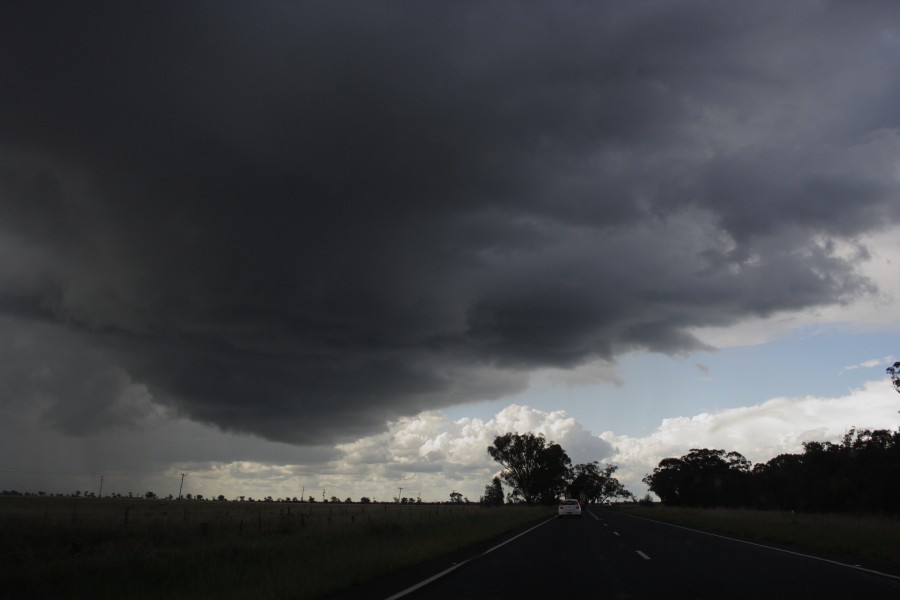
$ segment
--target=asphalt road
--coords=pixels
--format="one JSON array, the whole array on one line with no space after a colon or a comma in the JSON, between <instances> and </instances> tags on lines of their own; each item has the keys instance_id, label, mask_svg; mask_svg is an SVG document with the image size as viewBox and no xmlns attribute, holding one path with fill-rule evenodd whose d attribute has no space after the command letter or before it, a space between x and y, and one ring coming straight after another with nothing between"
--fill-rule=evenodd
<instances>
[{"instance_id":1,"label":"asphalt road","mask_svg":"<svg viewBox=\"0 0 900 600\"><path fill-rule=\"evenodd\" d=\"M376 597L408 600L538 598L607 599L780 599L900 599L900 572L877 574L878 567L853 568L832 557L817 558L688 530L592 507L579 519L551 519L501 546L439 568L415 581L396 581L396 589ZM449 569L447 573L422 586L429 577Z\"/></svg>"}]
</instances>

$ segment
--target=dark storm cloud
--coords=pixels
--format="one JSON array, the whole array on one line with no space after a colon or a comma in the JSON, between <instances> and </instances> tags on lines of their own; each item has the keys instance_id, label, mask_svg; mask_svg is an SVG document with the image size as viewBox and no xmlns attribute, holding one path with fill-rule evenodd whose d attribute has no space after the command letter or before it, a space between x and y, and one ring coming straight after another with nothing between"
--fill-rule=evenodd
<instances>
[{"instance_id":1,"label":"dark storm cloud","mask_svg":"<svg viewBox=\"0 0 900 600\"><path fill-rule=\"evenodd\" d=\"M522 388L529 368L574 366L639 348L674 353L703 347L688 329L847 301L874 288L834 246L896 219L898 130L898 10L890 3L743 3L547 3L190 3L18 3L2 8L3 89L0 93L0 297L4 328L30 347L23 355L7 335L2 370L9 403L41 397L46 421L78 434L139 418L147 395L199 421L284 441L312 443L359 435L400 414L507 394Z\"/></svg>"}]
</instances>

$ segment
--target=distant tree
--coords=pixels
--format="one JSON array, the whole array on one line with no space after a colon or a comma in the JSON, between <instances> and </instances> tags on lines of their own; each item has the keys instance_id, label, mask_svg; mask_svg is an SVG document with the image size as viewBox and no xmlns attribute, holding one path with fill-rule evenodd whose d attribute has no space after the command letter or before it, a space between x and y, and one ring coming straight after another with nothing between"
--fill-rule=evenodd
<instances>
[{"instance_id":1,"label":"distant tree","mask_svg":"<svg viewBox=\"0 0 900 600\"><path fill-rule=\"evenodd\" d=\"M226 497L225 496L220 494L220 495L217 496L217 500L220 501L226 501Z\"/></svg>"},{"instance_id":2,"label":"distant tree","mask_svg":"<svg viewBox=\"0 0 900 600\"><path fill-rule=\"evenodd\" d=\"M371 499L368 497L364 496L360 498L360 503L363 504L369 504L371 503Z\"/></svg>"},{"instance_id":3,"label":"distant tree","mask_svg":"<svg viewBox=\"0 0 900 600\"><path fill-rule=\"evenodd\" d=\"M542 503L547 504L555 502L564 491L571 474L571 461L561 446L553 442L547 443L543 435L536 435L530 432L523 434L507 433L495 438L493 445L486 448L489 455L505 469L500 475L504 482L512 488L512 498L521 498L528 504Z\"/></svg>"},{"instance_id":4,"label":"distant tree","mask_svg":"<svg viewBox=\"0 0 900 600\"><path fill-rule=\"evenodd\" d=\"M195 500L203 500L204 498L203 494L198 494L200 493L194 495Z\"/></svg>"},{"instance_id":5,"label":"distant tree","mask_svg":"<svg viewBox=\"0 0 900 600\"><path fill-rule=\"evenodd\" d=\"M153 492L151 491L147 491L146 493L145 491L144 497L147 499L154 499L158 496Z\"/></svg>"},{"instance_id":6,"label":"distant tree","mask_svg":"<svg viewBox=\"0 0 900 600\"><path fill-rule=\"evenodd\" d=\"M344 503L348 504L352 504L353 502L351 498L349 497L347 497L344 501Z\"/></svg>"},{"instance_id":7,"label":"distant tree","mask_svg":"<svg viewBox=\"0 0 900 600\"><path fill-rule=\"evenodd\" d=\"M481 499L481 503L487 506L498 506L504 504L504 496L500 479L499 477L494 477L491 483L485 486L484 494Z\"/></svg>"},{"instance_id":8,"label":"distant tree","mask_svg":"<svg viewBox=\"0 0 900 600\"><path fill-rule=\"evenodd\" d=\"M308 499L308 502L311 503L315 503L316 501L315 497L311 495L310 495Z\"/></svg>"},{"instance_id":9,"label":"distant tree","mask_svg":"<svg viewBox=\"0 0 900 600\"><path fill-rule=\"evenodd\" d=\"M578 498L583 493L589 502L603 503L612 498L619 497L627 497L628 493L623 486L613 475L618 468L614 465L608 465L601 470L598 461L576 465L573 469L575 476L568 488L569 496Z\"/></svg>"}]
</instances>

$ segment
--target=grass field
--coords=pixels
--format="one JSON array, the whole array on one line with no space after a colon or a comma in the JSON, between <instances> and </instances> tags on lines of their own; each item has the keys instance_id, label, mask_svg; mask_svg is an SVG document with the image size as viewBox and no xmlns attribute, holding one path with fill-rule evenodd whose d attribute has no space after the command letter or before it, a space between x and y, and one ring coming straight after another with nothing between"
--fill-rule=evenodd
<instances>
[{"instance_id":1,"label":"grass field","mask_svg":"<svg viewBox=\"0 0 900 600\"><path fill-rule=\"evenodd\" d=\"M307 599L316 598L492 537L553 514L552 508L511 506L487 509L476 505L325 504L26 497L0 497L0 580L6 589L23 590L18 597L116 599L180 598L225 600L230 598Z\"/></svg>"},{"instance_id":2,"label":"grass field","mask_svg":"<svg viewBox=\"0 0 900 600\"><path fill-rule=\"evenodd\" d=\"M790 545L802 549L816 550L845 555L870 558L900 565L900 519L895 517L868 515L805 514L786 512L730 509L708 509L655 506L619 505L615 509L634 515L716 533L748 539L771 541Z\"/></svg>"}]
</instances>

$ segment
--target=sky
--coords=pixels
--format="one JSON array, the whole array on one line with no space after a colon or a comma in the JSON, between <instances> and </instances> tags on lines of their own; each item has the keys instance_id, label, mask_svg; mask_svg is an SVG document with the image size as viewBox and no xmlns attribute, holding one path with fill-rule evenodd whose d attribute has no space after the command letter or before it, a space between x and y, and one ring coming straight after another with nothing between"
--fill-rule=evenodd
<instances>
[{"instance_id":1,"label":"sky","mask_svg":"<svg viewBox=\"0 0 900 600\"><path fill-rule=\"evenodd\" d=\"M617 464L620 481L639 496L647 491L641 479L663 459L703 446L740 452L755 463L801 449L805 441L836 441L851 428L897 429L900 400L883 372L900 354L900 6L891 1L617 2L38 2L3 3L0 12L0 489L53 492L154 493L246 496L447 500L454 490L476 501L499 468L485 452L497 434L532 431L562 445L574 462Z\"/></svg>"}]
</instances>

